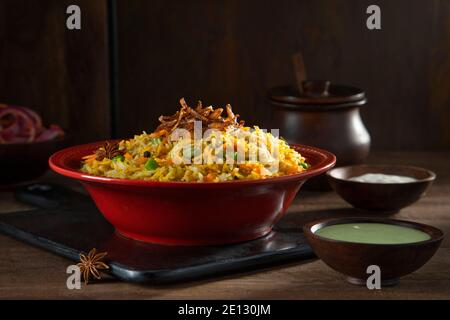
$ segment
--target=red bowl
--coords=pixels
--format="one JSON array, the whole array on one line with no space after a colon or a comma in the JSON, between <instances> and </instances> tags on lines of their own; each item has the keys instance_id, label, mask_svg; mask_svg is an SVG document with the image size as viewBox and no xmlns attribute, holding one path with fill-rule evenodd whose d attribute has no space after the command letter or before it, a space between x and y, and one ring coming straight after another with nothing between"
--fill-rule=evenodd
<instances>
[{"instance_id":1,"label":"red bowl","mask_svg":"<svg viewBox=\"0 0 450 320\"><path fill-rule=\"evenodd\" d=\"M255 239L269 233L274 225L281 219L301 186L307 179L325 172L334 166L336 159L334 155L326 151L311 147L299 145L293 145L307 160L311 167L303 173L266 179L211 183L193 182L164 182L108 178L85 174L79 170L82 157L92 153L105 142L98 142L69 148L59 151L50 157L49 162L51 169L62 175L81 181L106 219L115 227L117 232L128 238L153 243L176 245L214 245L240 242Z\"/></svg>"}]
</instances>

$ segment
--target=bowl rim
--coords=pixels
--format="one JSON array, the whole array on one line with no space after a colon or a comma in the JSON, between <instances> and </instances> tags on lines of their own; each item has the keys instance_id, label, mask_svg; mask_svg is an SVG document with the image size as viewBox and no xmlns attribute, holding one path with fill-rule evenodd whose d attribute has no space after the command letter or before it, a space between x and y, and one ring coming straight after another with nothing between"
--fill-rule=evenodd
<instances>
[{"instance_id":1,"label":"bowl rim","mask_svg":"<svg viewBox=\"0 0 450 320\"><path fill-rule=\"evenodd\" d=\"M428 169L421 167L409 165L405 165L393 164L394 165L386 164L361 164L357 165L352 165L344 166L333 168L326 172L327 177L341 182L352 183L361 185L388 186L408 185L425 182L430 182L436 180L436 173ZM416 179L416 181L412 181L399 183L374 183L358 181L355 181L347 179L339 178L333 175L333 171L336 171L340 169L344 170L357 167L364 168L394 168L410 169L424 172L428 174L428 177L420 179Z\"/></svg>"},{"instance_id":2,"label":"bowl rim","mask_svg":"<svg viewBox=\"0 0 450 320\"><path fill-rule=\"evenodd\" d=\"M135 186L148 187L190 187L194 186L199 187L242 185L256 185L281 182L299 181L304 180L323 173L331 169L336 164L336 156L328 151L314 147L298 144L288 144L293 148L298 149L306 153L315 153L320 155L324 158L311 168L301 173L263 179L249 180L239 180L216 182L194 182L172 181L163 182L159 181L143 180L138 180L104 177L87 174L64 165L61 160L62 156L72 151L89 148L112 140L104 140L91 143L69 147L56 152L48 160L50 168L54 171L64 176L87 182L99 183L109 185Z\"/></svg>"},{"instance_id":3,"label":"bowl rim","mask_svg":"<svg viewBox=\"0 0 450 320\"><path fill-rule=\"evenodd\" d=\"M343 217L341 218L327 218L309 222L303 226L303 232L308 236L318 240L337 244L356 245L370 247L376 246L377 247L388 247L392 248L397 247L407 247L423 245L440 241L442 241L445 236L443 231L433 226L411 221L398 219L369 217ZM430 239L417 242L397 244L388 244L366 243L348 241L338 240L323 237L315 234L316 231L327 226L339 224L351 223L354 222L362 222L377 223L398 225L419 230L430 235ZM318 229L314 230L311 230L318 225Z\"/></svg>"}]
</instances>

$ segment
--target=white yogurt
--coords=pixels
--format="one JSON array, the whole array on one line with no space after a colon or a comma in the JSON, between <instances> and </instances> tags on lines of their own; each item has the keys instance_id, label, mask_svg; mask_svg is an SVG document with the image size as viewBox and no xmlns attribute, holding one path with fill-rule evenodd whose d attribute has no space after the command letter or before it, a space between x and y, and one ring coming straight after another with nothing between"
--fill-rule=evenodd
<instances>
[{"instance_id":1,"label":"white yogurt","mask_svg":"<svg viewBox=\"0 0 450 320\"><path fill-rule=\"evenodd\" d=\"M406 183L413 182L417 181L417 179L410 177L407 176L393 175L374 173L369 173L349 178L348 180L353 181L368 183L383 183L387 184L392 183Z\"/></svg>"}]
</instances>

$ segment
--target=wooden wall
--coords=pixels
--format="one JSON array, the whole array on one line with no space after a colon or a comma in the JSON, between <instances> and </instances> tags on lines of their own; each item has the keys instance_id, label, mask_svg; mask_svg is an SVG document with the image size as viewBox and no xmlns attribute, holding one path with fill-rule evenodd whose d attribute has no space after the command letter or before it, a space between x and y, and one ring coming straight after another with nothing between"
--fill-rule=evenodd
<instances>
[{"instance_id":1,"label":"wooden wall","mask_svg":"<svg viewBox=\"0 0 450 320\"><path fill-rule=\"evenodd\" d=\"M294 82L290 59L291 54L299 50L303 52L310 77L359 86L367 91L370 103L363 109L363 118L372 135L374 147L378 149L442 149L450 147L450 1L430 0L376 0L382 11L382 30L370 31L365 28L366 7L374 2L367 0L220 0L113 0L117 5L117 29L119 85L118 96L119 108L112 118L109 87L108 32L108 0L0 0L0 101L30 106L39 111L47 122L58 123L67 128L77 142L101 139L111 134L111 118L116 119L118 136L129 136L141 130L152 130L159 115L174 112L178 107L178 98L185 97L192 102L201 99L206 103L221 105L230 102L248 123L261 123L266 127L270 121L270 109L265 98L268 87ZM79 4L82 10L82 31L70 31L65 28L65 9L70 4Z\"/></svg>"},{"instance_id":2,"label":"wooden wall","mask_svg":"<svg viewBox=\"0 0 450 320\"><path fill-rule=\"evenodd\" d=\"M56 123L67 129L68 133L74 137L73 143L79 143L108 137L110 133L108 85L107 32L107 9L105 1L87 0L0 0L0 102L28 106L38 111L46 123ZM82 12L82 31L69 31L66 27L66 8L71 4L80 5Z\"/></svg>"},{"instance_id":3,"label":"wooden wall","mask_svg":"<svg viewBox=\"0 0 450 320\"><path fill-rule=\"evenodd\" d=\"M374 1L314 0L229 0L223 1L141 0L118 1L120 84L120 134L127 135L143 129L150 130L153 126L153 120L162 113L174 113L179 97L184 97L193 102L199 99L212 104L223 104L230 102L248 122L267 123L271 115L265 98L267 87L294 82L289 56L299 49L303 51L310 77L359 86L366 90L370 102L363 111L363 117L372 135L374 147L380 149L425 149L450 147L450 1L376 0L382 11L382 30L370 31L366 28L366 8Z\"/></svg>"}]
</instances>

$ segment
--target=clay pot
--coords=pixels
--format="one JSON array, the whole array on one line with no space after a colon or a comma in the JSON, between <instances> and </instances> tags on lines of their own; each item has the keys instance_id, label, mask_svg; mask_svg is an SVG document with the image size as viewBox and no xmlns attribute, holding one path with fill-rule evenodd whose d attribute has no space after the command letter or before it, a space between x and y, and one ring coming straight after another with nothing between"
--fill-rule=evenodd
<instances>
[{"instance_id":1,"label":"clay pot","mask_svg":"<svg viewBox=\"0 0 450 320\"><path fill-rule=\"evenodd\" d=\"M360 117L360 107L366 104L365 92L360 89L354 87L332 84L328 81L304 81L301 95L298 90L291 87L277 87L269 90L268 98L272 107L271 128L279 128L281 136L291 143L297 143L315 146L329 151L335 154L337 158L337 167L363 163L369 154L370 144L370 136ZM312 179L304 186L309 189L320 190L331 190L324 175Z\"/></svg>"}]
</instances>

